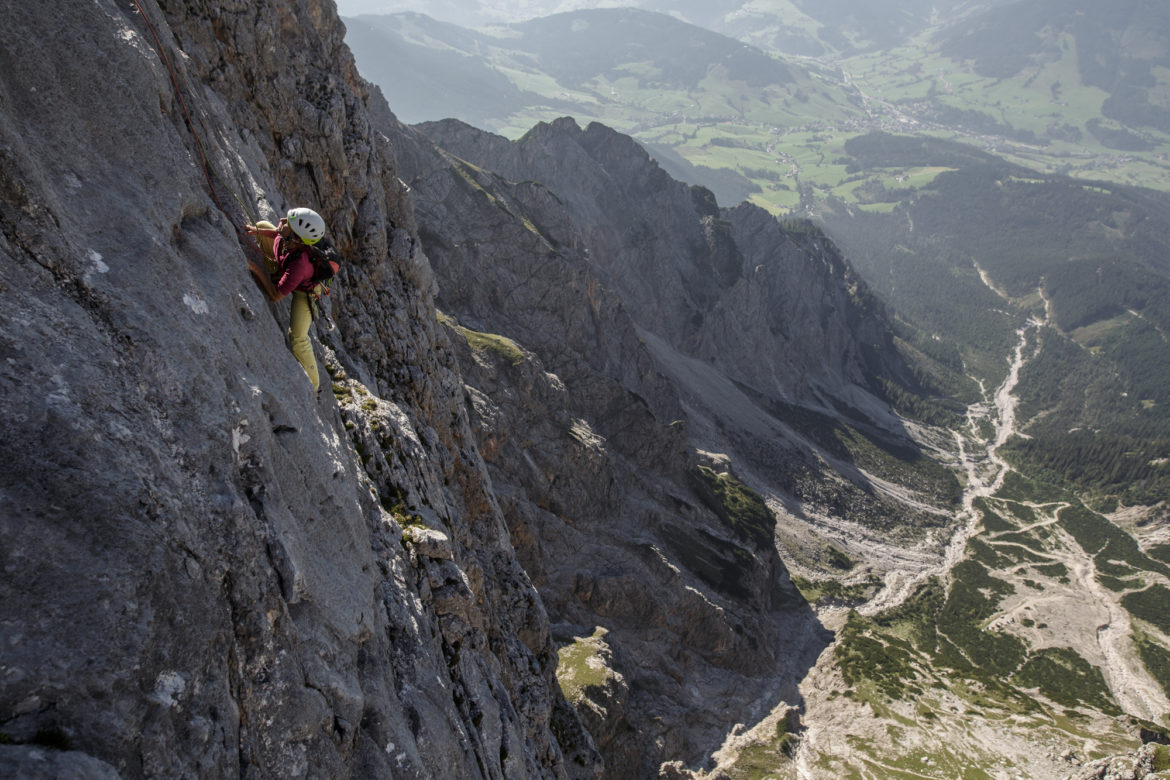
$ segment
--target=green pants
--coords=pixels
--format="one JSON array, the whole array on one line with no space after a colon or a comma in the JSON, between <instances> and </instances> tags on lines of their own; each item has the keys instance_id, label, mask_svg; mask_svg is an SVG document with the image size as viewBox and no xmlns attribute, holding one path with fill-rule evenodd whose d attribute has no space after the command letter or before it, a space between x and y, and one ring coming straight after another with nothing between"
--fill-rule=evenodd
<instances>
[{"instance_id":1,"label":"green pants","mask_svg":"<svg viewBox=\"0 0 1170 780\"><path fill-rule=\"evenodd\" d=\"M307 293L302 291L293 291L292 296L289 335L291 350L306 372L315 392L319 390L319 376L312 345L307 333L313 321L310 301Z\"/></svg>"},{"instance_id":2,"label":"green pants","mask_svg":"<svg viewBox=\"0 0 1170 780\"><path fill-rule=\"evenodd\" d=\"M300 291L293 291L292 297L289 329L288 333L291 350L306 372L315 392L319 390L319 376L312 345L307 333L313 321L311 306L307 293ZM279 270L273 254L273 243L271 238L261 237L259 243L265 255L267 269L270 275L275 275ZM266 229L275 229L275 225L267 221L258 221L255 226Z\"/></svg>"}]
</instances>

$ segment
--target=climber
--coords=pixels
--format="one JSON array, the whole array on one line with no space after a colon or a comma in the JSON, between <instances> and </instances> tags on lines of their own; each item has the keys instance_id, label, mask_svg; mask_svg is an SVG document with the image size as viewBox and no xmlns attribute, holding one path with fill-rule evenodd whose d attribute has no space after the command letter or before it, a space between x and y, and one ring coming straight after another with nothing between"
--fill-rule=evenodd
<instances>
[{"instance_id":1,"label":"climber","mask_svg":"<svg viewBox=\"0 0 1170 780\"><path fill-rule=\"evenodd\" d=\"M264 220L245 226L245 232L256 237L264 254L267 268L262 272L257 266L250 264L253 275L261 287L272 301L279 301L291 293L293 297L291 307L289 333L291 350L306 372L316 393L320 391L318 371L308 331L313 319L310 295L316 286L314 265L308 248L323 239L326 229L324 221L320 215L308 208L294 208L276 225Z\"/></svg>"}]
</instances>

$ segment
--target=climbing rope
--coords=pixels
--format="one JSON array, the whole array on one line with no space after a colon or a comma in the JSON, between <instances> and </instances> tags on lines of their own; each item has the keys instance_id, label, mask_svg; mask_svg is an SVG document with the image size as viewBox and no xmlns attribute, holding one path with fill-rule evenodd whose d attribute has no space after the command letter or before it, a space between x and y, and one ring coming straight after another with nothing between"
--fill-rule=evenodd
<instances>
[{"instance_id":1,"label":"climbing rope","mask_svg":"<svg viewBox=\"0 0 1170 780\"><path fill-rule=\"evenodd\" d=\"M213 178L217 179L224 190L231 194L250 223L254 225L258 221L241 197L227 184L208 158L204 145L192 119L187 106L174 69L165 51L160 37L138 0L131 0L146 24L154 39L160 58L166 67L183 113L187 125L194 139L211 196L219 209L228 219L236 231L241 243L245 250L253 252L260 258L262 268L264 255L257 241L237 226L234 220L219 198Z\"/></svg>"}]
</instances>

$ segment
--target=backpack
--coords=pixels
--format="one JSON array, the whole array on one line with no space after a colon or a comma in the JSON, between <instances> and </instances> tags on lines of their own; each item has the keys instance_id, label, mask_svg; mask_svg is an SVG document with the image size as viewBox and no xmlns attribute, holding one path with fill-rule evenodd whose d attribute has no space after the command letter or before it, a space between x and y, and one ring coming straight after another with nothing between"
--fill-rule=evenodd
<instances>
[{"instance_id":1,"label":"backpack","mask_svg":"<svg viewBox=\"0 0 1170 780\"><path fill-rule=\"evenodd\" d=\"M341 268L343 258L327 237L318 242L308 247L310 260L314 269L312 280L316 286L313 297L318 298L329 295L331 281Z\"/></svg>"}]
</instances>

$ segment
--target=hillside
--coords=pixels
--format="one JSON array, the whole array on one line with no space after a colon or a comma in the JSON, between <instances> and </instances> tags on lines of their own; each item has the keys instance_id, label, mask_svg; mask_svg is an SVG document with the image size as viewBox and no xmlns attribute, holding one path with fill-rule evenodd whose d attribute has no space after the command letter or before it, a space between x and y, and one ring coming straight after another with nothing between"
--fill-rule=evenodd
<instances>
[{"instance_id":1,"label":"hillside","mask_svg":"<svg viewBox=\"0 0 1170 780\"><path fill-rule=\"evenodd\" d=\"M967 365L999 382L997 359L1025 316L1040 317L1046 324L1045 347L1029 369L1021 410L1032 421L1022 429L1031 437L1013 446L1032 465L1128 503L1158 503L1170 485L1160 463L1170 431L1170 398L1166 393L1170 350L1165 337L1170 321L1166 292L1170 282L1167 240L1167 194L1038 174L943 143L927 144L890 136L869 136L846 145L861 169L894 171L933 166L942 171L928 188L896 191L874 190L870 196L894 207L890 214L864 214L839 201L823 212L826 222L858 265L902 314L963 348ZM1089 456L1085 437L1095 442Z\"/></svg>"},{"instance_id":2,"label":"hillside","mask_svg":"<svg viewBox=\"0 0 1170 780\"><path fill-rule=\"evenodd\" d=\"M1101 108L1104 116L1132 128L1148 127L1165 130L1170 124L1170 106L1162 94L1155 72L1170 65L1170 14L1163 4L1138 0L1107 5L1074 6L1049 0L1026 0L1010 6L994 9L939 34L941 54L958 61L968 61L978 75L1001 79L1033 74L1047 63L1065 57L1071 42L1075 42L1076 71L1082 84L1106 91L1110 95ZM1130 147L1114 147L1126 151L1142 151L1149 142L1131 135Z\"/></svg>"},{"instance_id":3,"label":"hillside","mask_svg":"<svg viewBox=\"0 0 1170 780\"><path fill-rule=\"evenodd\" d=\"M393 104L402 101L408 121L456 118L517 139L538 122L573 114L582 124L598 120L661 150L660 160L675 175L714 190L724 203L734 204L748 196L761 205L773 205L778 198L797 203L798 195L781 170L773 171L774 128L832 119L845 122L862 115L852 94L825 85L822 75L809 73L804 65L778 61L760 50L665 15L625 9L571 13L475 32L414 15L366 16L345 20L355 33L348 37L363 72L368 72ZM472 63L489 92L464 104L450 98L463 90L458 78L418 97L412 83L429 83L439 74L465 71ZM386 55L409 45L427 49L426 59L400 61ZM494 108L485 112L476 107L486 102ZM516 107L516 89L526 103ZM481 74L495 74L490 86ZM508 86L498 83L498 75L508 78Z\"/></svg>"},{"instance_id":4,"label":"hillside","mask_svg":"<svg viewBox=\"0 0 1170 780\"><path fill-rule=\"evenodd\" d=\"M369 57L362 67L363 76L378 84L403 121L414 122L437 118L436 114L447 115L457 112L472 123L489 123L496 117L517 111L540 99L538 95L526 92L480 58L471 56L467 52L480 50L491 38L420 15L403 15L392 17L373 16L347 20L346 44L352 49Z\"/></svg>"},{"instance_id":5,"label":"hillside","mask_svg":"<svg viewBox=\"0 0 1170 780\"><path fill-rule=\"evenodd\" d=\"M846 0L822 1L798 0L788 3L764 3L741 0L632 0L616 3L579 0L445 0L436 3L413 0L341 0L339 10L345 17L371 14L425 13L436 19L465 26L482 27L496 24L522 22L559 13L619 7L670 15L675 18L768 49L789 54L816 57L854 53L865 50L895 46L933 26L939 18L952 21L1004 3L1010 0L947 0L943 3L920 0L889 0L880 5Z\"/></svg>"}]
</instances>

